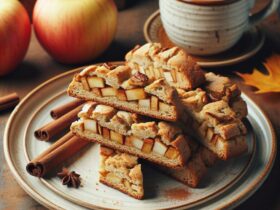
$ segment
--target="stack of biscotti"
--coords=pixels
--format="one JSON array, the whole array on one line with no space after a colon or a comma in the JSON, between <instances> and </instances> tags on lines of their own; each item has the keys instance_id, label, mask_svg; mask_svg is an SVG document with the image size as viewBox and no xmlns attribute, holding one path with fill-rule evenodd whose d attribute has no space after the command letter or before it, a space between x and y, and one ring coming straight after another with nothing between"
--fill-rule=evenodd
<instances>
[{"instance_id":1,"label":"stack of biscotti","mask_svg":"<svg viewBox=\"0 0 280 210\"><path fill-rule=\"evenodd\" d=\"M218 155L219 158L226 160L232 157L240 155L247 151L247 145L245 137L246 129L241 119L247 116L247 109L246 104L240 97L241 92L236 85L229 78L220 76L213 73L202 74L199 68L191 58L185 55L179 48L163 49L160 44L154 43L149 43L143 46L138 46L126 55L126 64L135 70L134 71L140 72L148 76L151 80L155 79L155 76L160 69L163 73L161 77L170 85L176 88L178 92L185 111L181 120L188 123L187 128L192 128L188 130L195 130L194 136L205 146ZM191 124L189 118L193 119Z\"/></svg>"},{"instance_id":2,"label":"stack of biscotti","mask_svg":"<svg viewBox=\"0 0 280 210\"><path fill-rule=\"evenodd\" d=\"M213 165L218 157L224 159L239 155L245 152L247 148L245 137L246 129L240 120L247 115L246 105L240 97L240 90L227 78L210 73L205 74L199 67L194 60L177 47L167 49L156 43L150 43L141 47L137 47L127 54L125 64L116 66L106 64L89 66L75 76L68 88L68 95L89 101L79 114L79 120L72 124L71 129L74 134L90 141L96 142L112 150L114 152L107 152L106 158L124 161L119 156L126 157L141 158L151 162L170 176L192 187L196 187L206 172L208 167ZM100 181L132 196L138 198L142 198L140 191L133 195L123 176L115 179L105 179L100 173ZM110 173L117 172L118 165L115 165L115 170L105 170ZM200 143L193 141L193 136L198 139ZM132 166L136 166L137 160ZM130 186L134 182L130 180Z\"/></svg>"},{"instance_id":3,"label":"stack of biscotti","mask_svg":"<svg viewBox=\"0 0 280 210\"><path fill-rule=\"evenodd\" d=\"M86 68L80 73L75 76L68 89L68 93L72 96L90 101L93 101L86 104L78 115L80 119L72 124L71 128L72 132L79 136L88 140L93 141L117 151L140 157L171 170L171 168L180 168L184 167L191 155L189 143L189 138L176 123L183 112L183 107L181 104L176 88L172 87L162 78L152 80L140 72L135 72L129 67L125 65L114 66L105 64L98 66L91 66ZM190 170L194 175L186 180L183 176L182 181L194 186L201 177L195 178L203 173L196 173L195 169L186 169L186 174Z\"/></svg>"},{"instance_id":4,"label":"stack of biscotti","mask_svg":"<svg viewBox=\"0 0 280 210\"><path fill-rule=\"evenodd\" d=\"M175 123L167 122L159 120L151 122L151 118L147 118L137 114L119 110L109 106L98 104L95 102L87 102L79 114L79 120L73 123L71 127L72 132L79 136L88 140L100 143L100 144L118 151L139 157L154 163L166 173L178 180L192 187L196 187L203 176L207 172L207 167L212 166L216 159L214 154L204 147L200 146L187 135L183 131L181 127Z\"/></svg>"}]
</instances>

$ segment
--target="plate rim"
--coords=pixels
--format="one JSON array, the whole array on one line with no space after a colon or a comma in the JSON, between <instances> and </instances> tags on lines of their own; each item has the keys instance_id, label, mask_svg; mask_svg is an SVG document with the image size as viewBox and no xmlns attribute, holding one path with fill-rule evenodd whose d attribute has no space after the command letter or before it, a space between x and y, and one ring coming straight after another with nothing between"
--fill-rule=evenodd
<instances>
[{"instance_id":1,"label":"plate rim","mask_svg":"<svg viewBox=\"0 0 280 210\"><path fill-rule=\"evenodd\" d=\"M70 70L55 76L47 80L30 91L20 102L15 108L11 114L7 122L4 133L3 145L4 151L4 156L7 164L9 168L16 180L19 185L33 198L38 202L43 205L49 208L63 209L45 198L39 194L36 190L31 187L25 182L23 177L19 174L12 159L12 156L9 151L9 134L10 128L16 115L19 110L28 100L31 97L45 86L67 75L71 74L86 66L83 66ZM230 207L239 204L245 200L249 197L258 189L259 189L268 176L273 166L275 159L277 151L277 144L275 131L270 120L267 115L249 96L242 92L249 101L258 109L265 119L269 129L271 136L272 150L267 164L262 171L262 173L256 178L252 184L245 189L243 193L238 195L236 198L232 199L225 204L221 205L221 209L229 208ZM119 63L121 61L115 61L115 63ZM184 206L178 206L178 208L182 208Z\"/></svg>"},{"instance_id":2,"label":"plate rim","mask_svg":"<svg viewBox=\"0 0 280 210\"><path fill-rule=\"evenodd\" d=\"M237 56L223 61L199 61L197 60L198 65L205 68L221 67L228 66L243 62L244 61L252 57L263 47L265 40L265 36L263 32L259 27L255 26L253 26L254 29L255 27L260 37L260 41L259 42L255 48L249 52L245 54L241 54L241 56ZM145 40L150 43L154 41L149 37L149 30L150 26L154 19L160 16L160 10L158 9L149 16L146 20L144 24L143 31Z\"/></svg>"},{"instance_id":3,"label":"plate rim","mask_svg":"<svg viewBox=\"0 0 280 210\"><path fill-rule=\"evenodd\" d=\"M272 140L272 153L270 157L266 166L263 171L245 191L237 197L221 207L221 209L227 209L231 207L237 206L239 204L243 202L253 195L263 184L266 180L270 173L272 169L273 168L277 153L277 143L276 134L273 126L265 111L252 100L248 95L243 92L241 93L245 95L245 96L252 104L256 108L258 108L260 112L263 116L267 122L271 132Z\"/></svg>"}]
</instances>

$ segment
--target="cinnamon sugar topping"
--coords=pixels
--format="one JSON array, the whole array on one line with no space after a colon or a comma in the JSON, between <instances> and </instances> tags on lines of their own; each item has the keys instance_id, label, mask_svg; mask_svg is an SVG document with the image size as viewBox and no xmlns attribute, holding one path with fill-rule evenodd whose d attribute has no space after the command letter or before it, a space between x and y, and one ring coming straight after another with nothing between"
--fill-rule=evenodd
<instances>
[{"instance_id":1,"label":"cinnamon sugar topping","mask_svg":"<svg viewBox=\"0 0 280 210\"><path fill-rule=\"evenodd\" d=\"M172 188L170 189L165 191L164 194L166 198L173 200L183 200L187 199L190 194L187 190L187 189L176 187L178 188Z\"/></svg>"}]
</instances>

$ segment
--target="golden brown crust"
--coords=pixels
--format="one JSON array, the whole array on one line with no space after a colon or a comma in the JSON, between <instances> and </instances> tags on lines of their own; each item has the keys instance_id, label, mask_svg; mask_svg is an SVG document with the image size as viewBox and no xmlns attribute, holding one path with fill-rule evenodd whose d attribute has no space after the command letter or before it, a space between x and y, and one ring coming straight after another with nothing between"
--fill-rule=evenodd
<instances>
[{"instance_id":1,"label":"golden brown crust","mask_svg":"<svg viewBox=\"0 0 280 210\"><path fill-rule=\"evenodd\" d=\"M188 143L189 141L186 135L182 135L182 134L176 137L174 141L171 142L171 144L174 148L178 149L180 155L177 157L181 160L179 161L184 163L189 159L191 152L190 148Z\"/></svg>"},{"instance_id":2,"label":"golden brown crust","mask_svg":"<svg viewBox=\"0 0 280 210\"><path fill-rule=\"evenodd\" d=\"M224 140L221 136L214 134L214 132L212 128L208 128L206 129L202 127L207 127L204 123L198 128L196 128L199 142L212 151L221 159L223 160L227 160L234 157L238 156L247 152L248 146L247 144L245 135L237 136L230 139ZM209 133L211 130L212 134L210 136Z\"/></svg>"},{"instance_id":3,"label":"golden brown crust","mask_svg":"<svg viewBox=\"0 0 280 210\"><path fill-rule=\"evenodd\" d=\"M214 128L214 132L220 135L224 140L228 139L241 135L245 135L247 132L246 128L242 121L237 118L235 112L229 107L228 103L222 100L221 101L213 102L206 105L205 105L200 113L201 118L206 122L208 127L212 127Z\"/></svg>"},{"instance_id":4,"label":"golden brown crust","mask_svg":"<svg viewBox=\"0 0 280 210\"><path fill-rule=\"evenodd\" d=\"M181 89L177 89L179 96L183 105L191 112L199 112L205 105L209 103L209 101L205 91L204 92L201 88L197 88L197 89L189 91L186 91Z\"/></svg>"},{"instance_id":5,"label":"golden brown crust","mask_svg":"<svg viewBox=\"0 0 280 210\"><path fill-rule=\"evenodd\" d=\"M94 107L95 108L91 110L90 114L88 113L84 116L86 117L90 117L94 119L98 119L100 121L107 121L111 119L117 112L117 110L112 107L104 105L99 104ZM87 101L86 106L88 103ZM94 109L94 113L93 111Z\"/></svg>"},{"instance_id":6,"label":"golden brown crust","mask_svg":"<svg viewBox=\"0 0 280 210\"><path fill-rule=\"evenodd\" d=\"M122 188L107 181L104 177L100 177L99 180L102 183L110 187L122 192L123 193L128 195L134 198L139 200L143 199L144 195L143 193L143 195L139 195L133 194L128 191L127 191Z\"/></svg>"},{"instance_id":7,"label":"golden brown crust","mask_svg":"<svg viewBox=\"0 0 280 210\"><path fill-rule=\"evenodd\" d=\"M187 55L181 50L180 50L178 54L174 57L169 60L168 64L172 66L178 66L180 70L181 68L185 75L184 79L188 79L189 81L189 88L187 89L193 89L199 86L205 82L205 75L204 73L196 62L192 57Z\"/></svg>"},{"instance_id":8,"label":"golden brown crust","mask_svg":"<svg viewBox=\"0 0 280 210\"><path fill-rule=\"evenodd\" d=\"M246 140L244 136L240 136L233 139L234 140L226 141L221 140L217 142L218 146L218 148L221 148L219 152L218 153L219 158L224 159L222 160L227 160L234 157L237 157L247 152L248 150L248 146L246 142Z\"/></svg>"},{"instance_id":9,"label":"golden brown crust","mask_svg":"<svg viewBox=\"0 0 280 210\"><path fill-rule=\"evenodd\" d=\"M117 189L133 197L142 198L144 194L143 183L143 176L141 166L138 162L138 158L132 155L126 153L122 153L118 151L115 151L109 148L101 146L100 149L100 156L99 175L99 179L108 185L112 186Z\"/></svg>"},{"instance_id":10,"label":"golden brown crust","mask_svg":"<svg viewBox=\"0 0 280 210\"><path fill-rule=\"evenodd\" d=\"M187 90L195 88L202 84L205 80L204 73L194 60L189 56L182 50L177 47L170 48L166 48L162 47L160 43L148 43L142 46L138 46L126 54L125 58L127 63L131 68L139 70L142 73L144 73L151 79L165 78L170 85L177 88L181 88ZM163 72L167 72L166 74Z\"/></svg>"},{"instance_id":11,"label":"golden brown crust","mask_svg":"<svg viewBox=\"0 0 280 210\"><path fill-rule=\"evenodd\" d=\"M107 73L106 78L106 82L111 86L117 89L119 88L124 81L129 79L131 75L131 69L127 66L118 66L113 70Z\"/></svg>"},{"instance_id":12,"label":"golden brown crust","mask_svg":"<svg viewBox=\"0 0 280 210\"><path fill-rule=\"evenodd\" d=\"M142 139L151 138L155 138L157 136L158 132L158 130L156 122L145 122L141 123L136 123L132 124L131 129L133 135Z\"/></svg>"},{"instance_id":13,"label":"golden brown crust","mask_svg":"<svg viewBox=\"0 0 280 210\"><path fill-rule=\"evenodd\" d=\"M237 85L227 77L217 75L211 72L205 74L206 79L205 88L206 91L209 97L212 101L218 101L220 100L231 101L229 100L235 97L240 96L241 92Z\"/></svg>"},{"instance_id":14,"label":"golden brown crust","mask_svg":"<svg viewBox=\"0 0 280 210\"><path fill-rule=\"evenodd\" d=\"M158 135L161 136L161 140L167 145L171 145L170 144L175 138L177 136L180 134L182 134L182 129L179 127L171 123L166 122L162 121L158 123Z\"/></svg>"},{"instance_id":15,"label":"golden brown crust","mask_svg":"<svg viewBox=\"0 0 280 210\"><path fill-rule=\"evenodd\" d=\"M146 92L156 96L163 101L164 101L170 104L174 104L174 103L178 97L178 95L176 89L170 86L166 83L164 79L159 79L144 88Z\"/></svg>"}]
</instances>

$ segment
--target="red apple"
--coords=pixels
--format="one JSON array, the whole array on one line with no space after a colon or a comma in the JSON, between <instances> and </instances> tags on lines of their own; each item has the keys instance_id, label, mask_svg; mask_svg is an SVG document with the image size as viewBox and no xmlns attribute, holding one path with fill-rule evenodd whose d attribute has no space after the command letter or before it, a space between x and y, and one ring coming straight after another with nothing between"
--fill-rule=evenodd
<instances>
[{"instance_id":1,"label":"red apple","mask_svg":"<svg viewBox=\"0 0 280 210\"><path fill-rule=\"evenodd\" d=\"M35 5L33 13L33 24L36 35L39 41L49 54L62 63L68 63L70 64L86 62L91 60L101 54L109 45L113 39L116 31L117 21L117 10L113 0L38 0Z\"/></svg>"},{"instance_id":2,"label":"red apple","mask_svg":"<svg viewBox=\"0 0 280 210\"><path fill-rule=\"evenodd\" d=\"M0 0L0 76L6 74L10 72L21 62L25 55L30 41L31 27L28 15L26 11L22 5L16 0Z\"/></svg>"}]
</instances>

